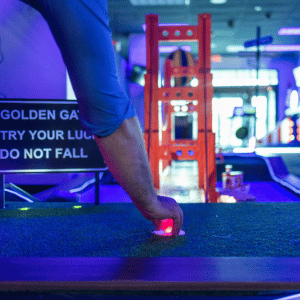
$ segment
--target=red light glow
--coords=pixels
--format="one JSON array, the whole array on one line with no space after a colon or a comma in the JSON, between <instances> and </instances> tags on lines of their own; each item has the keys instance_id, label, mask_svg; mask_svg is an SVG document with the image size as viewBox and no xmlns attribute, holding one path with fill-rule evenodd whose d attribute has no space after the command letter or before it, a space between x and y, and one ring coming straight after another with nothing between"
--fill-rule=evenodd
<instances>
[{"instance_id":1,"label":"red light glow","mask_svg":"<svg viewBox=\"0 0 300 300\"><path fill-rule=\"evenodd\" d=\"M164 219L166 220L162 220L162 225L160 229L156 231L153 231L153 234L161 236L172 236L173 223L173 219ZM181 236L185 235L185 231L181 230L180 229L179 236Z\"/></svg>"},{"instance_id":2,"label":"red light glow","mask_svg":"<svg viewBox=\"0 0 300 300\"><path fill-rule=\"evenodd\" d=\"M164 219L166 220L162 220L162 226L161 228L165 233L170 234L172 233L173 225L173 219Z\"/></svg>"}]
</instances>

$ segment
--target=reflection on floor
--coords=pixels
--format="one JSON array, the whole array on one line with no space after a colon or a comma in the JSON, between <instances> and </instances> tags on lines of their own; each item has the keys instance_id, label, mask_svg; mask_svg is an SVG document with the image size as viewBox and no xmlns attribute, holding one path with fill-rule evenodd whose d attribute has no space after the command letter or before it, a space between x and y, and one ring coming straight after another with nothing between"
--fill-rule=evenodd
<instances>
[{"instance_id":1,"label":"reflection on floor","mask_svg":"<svg viewBox=\"0 0 300 300\"><path fill-rule=\"evenodd\" d=\"M199 190L198 175L198 165L197 161L173 161L171 166L167 167L161 177L161 186L157 194L172 197L179 203L205 203L205 196L203 190Z\"/></svg>"},{"instance_id":2,"label":"reflection on floor","mask_svg":"<svg viewBox=\"0 0 300 300\"><path fill-rule=\"evenodd\" d=\"M157 190L158 195L172 197L179 203L205 203L204 191L198 189L198 166L197 161L173 161L172 166L166 168L161 177L161 186L159 190ZM111 185L100 185L100 203L131 203L132 201L130 198L120 185L115 184ZM79 202L83 203L94 202L94 188L85 190L80 196Z\"/></svg>"}]
</instances>

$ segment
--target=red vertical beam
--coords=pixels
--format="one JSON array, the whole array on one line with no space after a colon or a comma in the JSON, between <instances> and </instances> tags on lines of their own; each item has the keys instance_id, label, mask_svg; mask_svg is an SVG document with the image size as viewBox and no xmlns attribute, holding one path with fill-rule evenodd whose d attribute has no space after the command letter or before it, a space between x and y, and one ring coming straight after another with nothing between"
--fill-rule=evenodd
<instances>
[{"instance_id":1,"label":"red vertical beam","mask_svg":"<svg viewBox=\"0 0 300 300\"><path fill-rule=\"evenodd\" d=\"M165 127L165 130L159 129L162 130L162 144L165 145L169 145L171 140L171 111L172 107L169 101L163 101L163 107L164 107L163 111L165 123L167 123L167 126L162 126ZM162 88L170 88L171 86L171 80L172 64L172 60L168 59L166 59L164 65L164 87Z\"/></svg>"},{"instance_id":2,"label":"red vertical beam","mask_svg":"<svg viewBox=\"0 0 300 300\"><path fill-rule=\"evenodd\" d=\"M148 111L147 121L145 117L145 130L148 129L148 139L147 148L150 165L152 172L154 184L156 188L159 188L159 138L158 105L158 101L157 97L158 87L159 55L158 25L158 15L151 14L146 16L146 42L147 74L145 77L149 82L147 91L148 95L148 103L144 103L149 106L144 109Z\"/></svg>"},{"instance_id":3,"label":"red vertical beam","mask_svg":"<svg viewBox=\"0 0 300 300\"><path fill-rule=\"evenodd\" d=\"M211 16L208 14L198 15L198 23L199 27L198 31L199 51L198 67L199 71L199 89L202 89L203 94L200 100L199 123L201 122L201 126L199 126L199 131L203 132L202 134L202 144L199 150L203 153L199 157L198 161L199 167L199 171L204 173L199 175L199 188L203 183L205 194L205 202L217 202L217 194L215 190L216 178L215 149L215 138L212 129L212 99L213 95L212 76L210 72L211 66L211 46L210 48L211 40Z\"/></svg>"},{"instance_id":4,"label":"red vertical beam","mask_svg":"<svg viewBox=\"0 0 300 300\"><path fill-rule=\"evenodd\" d=\"M205 110L204 108L205 124L205 186L205 200L207 204L209 201L209 173L208 154L208 119L207 115L208 115L207 111L208 105L208 101L207 80L207 74L210 70L207 66L207 55L208 57L207 48L207 15L203 15L202 17L203 31L203 64L204 70L203 68L204 76L204 104Z\"/></svg>"},{"instance_id":5,"label":"red vertical beam","mask_svg":"<svg viewBox=\"0 0 300 300\"><path fill-rule=\"evenodd\" d=\"M208 72L210 72L211 68L211 26L211 15L209 14L203 14L202 17L203 17L204 25L204 38L203 43L204 53L206 54L205 61L205 66Z\"/></svg>"},{"instance_id":6,"label":"red vertical beam","mask_svg":"<svg viewBox=\"0 0 300 300\"><path fill-rule=\"evenodd\" d=\"M164 66L164 87L169 87L167 88L171 87L171 80L172 64L172 60L168 59L166 59Z\"/></svg>"},{"instance_id":7,"label":"red vertical beam","mask_svg":"<svg viewBox=\"0 0 300 300\"><path fill-rule=\"evenodd\" d=\"M216 191L216 181L217 177L216 170L215 142L215 135L212 131L212 106L213 90L211 68L211 14L203 14L204 24L204 53L205 61L204 59L205 69L205 100L206 110L205 108L206 116L206 170L207 174L206 177L208 192L207 201L212 202L218 202L218 194Z\"/></svg>"},{"instance_id":8,"label":"red vertical beam","mask_svg":"<svg viewBox=\"0 0 300 300\"><path fill-rule=\"evenodd\" d=\"M170 102L169 101L165 101L164 103L167 122L168 124L166 131L166 133L165 144L169 145L171 141L171 115L172 107ZM165 61L164 70L164 87L166 88L170 88L171 86L171 82L172 64L172 60L168 59Z\"/></svg>"},{"instance_id":9,"label":"red vertical beam","mask_svg":"<svg viewBox=\"0 0 300 300\"><path fill-rule=\"evenodd\" d=\"M198 40L199 42L198 47L198 51L199 73L203 74L204 102L204 112L200 114L202 118L204 114L204 147L201 147L204 153L204 164L201 165L204 167L204 182L205 202L208 203L209 201L209 195L208 191L209 187L208 159L208 135L207 104L208 100L207 81L207 74L210 70L210 63L207 62L207 57L210 53L210 48L207 47L209 39L207 36L207 32L209 28L206 27L210 24L206 21L210 16L206 14L199 14L198 17L198 27L199 25L198 34Z\"/></svg>"},{"instance_id":10,"label":"red vertical beam","mask_svg":"<svg viewBox=\"0 0 300 300\"><path fill-rule=\"evenodd\" d=\"M165 120L167 123L167 127L163 133L162 134L163 138L162 141L164 145L170 145L171 143L172 125L171 114L172 110L172 106L170 102L165 100L164 105L165 109L164 110L165 116ZM171 82L172 64L173 64L172 60L168 59L165 61L164 68L164 87L166 88L170 88L171 86ZM167 165L171 165L171 160L167 160L169 161L163 160L163 171Z\"/></svg>"},{"instance_id":11,"label":"red vertical beam","mask_svg":"<svg viewBox=\"0 0 300 300\"><path fill-rule=\"evenodd\" d=\"M196 155L198 163L199 181L199 189L205 189L205 166L204 168L205 160L205 141L203 132L205 128L204 121L204 111L205 109L203 103L204 96L203 85L204 83L202 71L203 69L203 32L202 15L198 14L197 34L196 38L198 42L198 59L196 65L198 72L197 71L198 87L198 103L197 107L198 117L198 135L197 142L199 146L197 155Z\"/></svg>"}]
</instances>

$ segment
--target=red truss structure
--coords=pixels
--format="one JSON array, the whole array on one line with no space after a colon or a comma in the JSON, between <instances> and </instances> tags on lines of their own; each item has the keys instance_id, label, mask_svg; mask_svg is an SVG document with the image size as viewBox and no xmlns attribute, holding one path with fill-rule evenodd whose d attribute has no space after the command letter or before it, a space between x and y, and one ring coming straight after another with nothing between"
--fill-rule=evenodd
<instances>
[{"instance_id":1,"label":"red truss structure","mask_svg":"<svg viewBox=\"0 0 300 300\"><path fill-rule=\"evenodd\" d=\"M198 25L194 26L159 26L158 15L151 14L146 16L146 37L147 73L145 77L144 99L145 103L145 130L144 137L153 176L154 185L158 190L160 187L160 161L161 159L165 168L172 160L195 160L198 162L199 178L199 189L204 189L205 193L206 202L218 202L218 194L216 191L216 166L215 143L215 136L212 130L212 102L213 92L211 68L211 51L210 47L211 41L211 16L208 14L198 14ZM165 82L164 87L158 87L159 65L159 41L193 41L198 42L198 59L193 66L174 66L171 60L166 60L165 67ZM172 140L171 135L172 131L171 124L172 124L171 115L173 108L171 104L171 100L184 100L188 101L188 112L198 112L198 132L196 140L176 139ZM171 77L193 77L198 79L198 87L193 87L187 86L171 87ZM159 103L161 100L165 105L164 111L167 127L163 128L159 124ZM163 136L159 141L159 135Z\"/></svg>"}]
</instances>

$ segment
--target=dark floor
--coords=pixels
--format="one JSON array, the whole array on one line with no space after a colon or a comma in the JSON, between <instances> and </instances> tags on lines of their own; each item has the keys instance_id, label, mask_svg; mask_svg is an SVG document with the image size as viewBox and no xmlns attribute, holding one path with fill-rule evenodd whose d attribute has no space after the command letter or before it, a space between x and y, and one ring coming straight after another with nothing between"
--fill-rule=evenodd
<instances>
[{"instance_id":1,"label":"dark floor","mask_svg":"<svg viewBox=\"0 0 300 300\"><path fill-rule=\"evenodd\" d=\"M153 292L149 293L145 292L132 294L132 293L117 292L108 294L104 292L99 292L95 293L91 292L82 293L78 293L62 291L62 292L53 293L23 292L0 292L0 296L1 300L28 300L26 299L35 300L50 300L54 299L59 300L65 300L69 299L80 300L94 300L98 299L105 300L150 300L154 299L161 300L219 300L273 300L277 299L295 300L299 299L300 295L295 292L222 292L186 292L182 293L162 292Z\"/></svg>"}]
</instances>

